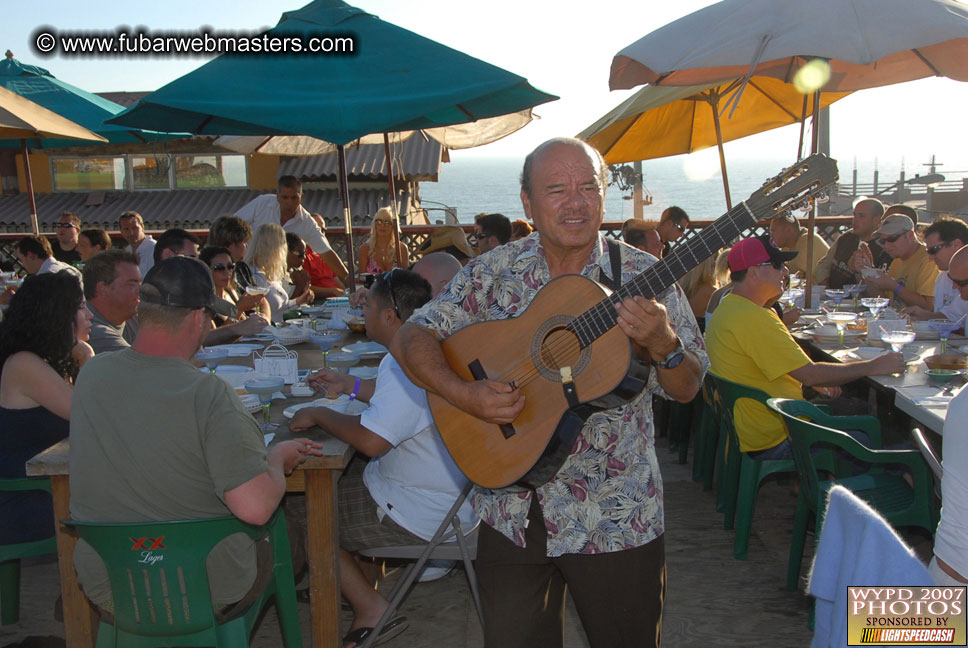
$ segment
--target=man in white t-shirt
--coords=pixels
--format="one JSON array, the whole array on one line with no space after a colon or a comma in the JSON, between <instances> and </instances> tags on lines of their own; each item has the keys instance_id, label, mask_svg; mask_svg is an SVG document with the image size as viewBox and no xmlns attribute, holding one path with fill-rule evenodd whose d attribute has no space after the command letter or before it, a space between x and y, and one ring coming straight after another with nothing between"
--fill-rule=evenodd
<instances>
[{"instance_id":1,"label":"man in white t-shirt","mask_svg":"<svg viewBox=\"0 0 968 648\"><path fill-rule=\"evenodd\" d=\"M958 287L955 286L947 272L950 261L954 254L968 243L968 227L963 220L941 215L924 231L924 242L928 255L941 272L935 281L933 312L915 305L904 309L904 313L915 319L923 320L944 318L956 320L968 314L968 302L960 296Z\"/></svg>"},{"instance_id":2,"label":"man in white t-shirt","mask_svg":"<svg viewBox=\"0 0 968 648\"><path fill-rule=\"evenodd\" d=\"M344 279L348 273L346 268L339 256L333 251L326 237L308 211L301 206L302 194L302 184L295 176L281 176L278 181L277 195L266 194L253 199L237 211L236 215L251 225L252 230L256 231L261 225L268 223L279 225L286 231L299 235L302 240L321 256L340 279Z\"/></svg>"},{"instance_id":3,"label":"man in white t-shirt","mask_svg":"<svg viewBox=\"0 0 968 648\"><path fill-rule=\"evenodd\" d=\"M375 382L324 370L309 380L326 391L349 394L351 399L369 402L370 407L359 416L343 415L324 407L298 410L289 427L294 432L318 425L372 458L362 470L360 462L351 463L338 485L340 544L340 582L343 595L354 608L354 621L343 643L361 644L387 608L387 602L372 586L350 553L369 547L420 543L432 537L467 481L449 455L437 431L427 403L426 392L412 383L389 353L382 359ZM377 277L363 307L367 336L386 346L413 310L431 299L431 284L416 272L398 269ZM399 615L390 620L379 637L383 641L403 630L408 622ZM472 529L475 516L467 501L458 514L465 529Z\"/></svg>"},{"instance_id":4,"label":"man in white t-shirt","mask_svg":"<svg viewBox=\"0 0 968 648\"><path fill-rule=\"evenodd\" d=\"M18 240L15 246L18 260L28 274L33 275L58 272L62 270L67 270L81 281L81 273L75 268L54 258L50 242L45 236L29 235Z\"/></svg>"},{"instance_id":5,"label":"man in white t-shirt","mask_svg":"<svg viewBox=\"0 0 968 648\"><path fill-rule=\"evenodd\" d=\"M154 266L154 250L156 242L150 235L146 235L142 216L136 211L123 212L119 218L119 229L123 238L128 242L127 251L131 252L136 255L139 261L139 270L142 277L146 276L148 271Z\"/></svg>"}]
</instances>

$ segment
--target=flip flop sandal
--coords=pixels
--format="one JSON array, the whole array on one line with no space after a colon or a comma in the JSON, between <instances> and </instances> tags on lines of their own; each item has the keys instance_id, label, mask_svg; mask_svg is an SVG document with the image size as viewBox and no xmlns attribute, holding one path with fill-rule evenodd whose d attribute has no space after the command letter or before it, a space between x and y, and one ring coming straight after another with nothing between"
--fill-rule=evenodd
<instances>
[{"instance_id":1,"label":"flip flop sandal","mask_svg":"<svg viewBox=\"0 0 968 648\"><path fill-rule=\"evenodd\" d=\"M397 616L388 621L373 644L374 646L379 645L397 636L409 627L408 619L404 616ZM363 627L352 631L343 637L342 641L344 645L351 642L356 646L360 646L370 635L373 631L374 627Z\"/></svg>"}]
</instances>

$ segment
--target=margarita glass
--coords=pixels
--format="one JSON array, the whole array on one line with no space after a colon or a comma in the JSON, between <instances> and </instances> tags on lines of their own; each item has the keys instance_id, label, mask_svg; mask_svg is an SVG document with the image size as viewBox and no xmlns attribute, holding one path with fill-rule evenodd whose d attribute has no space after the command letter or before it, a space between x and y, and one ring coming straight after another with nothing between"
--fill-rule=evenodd
<instances>
[{"instance_id":1,"label":"margarita glass","mask_svg":"<svg viewBox=\"0 0 968 648\"><path fill-rule=\"evenodd\" d=\"M881 330L881 340L890 345L894 352L901 352L904 345L913 342L916 336L914 331L910 330L901 330L887 331ZM896 377L902 375L896 372L894 375Z\"/></svg>"},{"instance_id":2,"label":"margarita glass","mask_svg":"<svg viewBox=\"0 0 968 648\"><path fill-rule=\"evenodd\" d=\"M248 380L244 382L244 387L247 392L258 395L263 409L263 415L264 421L259 427L264 431L270 431L278 428L279 425L270 423L270 406L272 395L276 392L282 389L285 383L282 377L268 377L266 378Z\"/></svg>"},{"instance_id":3,"label":"margarita glass","mask_svg":"<svg viewBox=\"0 0 968 648\"><path fill-rule=\"evenodd\" d=\"M838 331L839 343L842 348L844 345L844 336L846 328L848 324L857 320L859 316L857 313L844 311L845 312L836 311L826 314L826 319L836 325Z\"/></svg>"},{"instance_id":4,"label":"margarita glass","mask_svg":"<svg viewBox=\"0 0 968 648\"><path fill-rule=\"evenodd\" d=\"M888 298L882 297L873 297L871 298L865 298L861 299L861 304L865 307L869 309L874 319L878 317L880 312L889 305L890 301Z\"/></svg>"},{"instance_id":5,"label":"margarita glass","mask_svg":"<svg viewBox=\"0 0 968 648\"><path fill-rule=\"evenodd\" d=\"M268 294L269 288L255 285L247 286L245 290L247 294L251 295L255 295L264 296ZM260 312L260 307L256 306L254 309L255 312Z\"/></svg>"},{"instance_id":6,"label":"margarita glass","mask_svg":"<svg viewBox=\"0 0 968 648\"><path fill-rule=\"evenodd\" d=\"M342 335L339 331L327 330L310 334L310 341L319 347L323 355L323 368L327 367L327 359L330 350L340 339Z\"/></svg>"},{"instance_id":7,"label":"margarita glass","mask_svg":"<svg viewBox=\"0 0 968 648\"><path fill-rule=\"evenodd\" d=\"M833 300L835 303L835 309L839 311L839 307L843 300L847 295L847 291L840 289L827 289L825 292L826 296Z\"/></svg>"},{"instance_id":8,"label":"margarita glass","mask_svg":"<svg viewBox=\"0 0 968 648\"><path fill-rule=\"evenodd\" d=\"M940 350L940 354L945 354L948 339L953 331L957 329L961 326L961 320L954 321L947 319L933 319L928 321L929 327L938 333L941 341Z\"/></svg>"},{"instance_id":9,"label":"margarita glass","mask_svg":"<svg viewBox=\"0 0 968 648\"><path fill-rule=\"evenodd\" d=\"M221 361L228 357L229 353L226 349L208 348L199 350L195 355L196 360L203 361L211 374L215 374L218 366Z\"/></svg>"},{"instance_id":10,"label":"margarita glass","mask_svg":"<svg viewBox=\"0 0 968 648\"><path fill-rule=\"evenodd\" d=\"M346 352L332 353L328 359L329 365L341 373L347 373L348 368L358 364L360 357L358 354Z\"/></svg>"},{"instance_id":11,"label":"margarita glass","mask_svg":"<svg viewBox=\"0 0 968 648\"><path fill-rule=\"evenodd\" d=\"M859 299L866 289L866 285L862 283L858 283L856 284L845 284L843 288L848 296L853 299L853 308L857 309Z\"/></svg>"},{"instance_id":12,"label":"margarita glass","mask_svg":"<svg viewBox=\"0 0 968 648\"><path fill-rule=\"evenodd\" d=\"M789 288L797 288L801 284L802 280L801 276L800 276L799 272L789 275Z\"/></svg>"}]
</instances>

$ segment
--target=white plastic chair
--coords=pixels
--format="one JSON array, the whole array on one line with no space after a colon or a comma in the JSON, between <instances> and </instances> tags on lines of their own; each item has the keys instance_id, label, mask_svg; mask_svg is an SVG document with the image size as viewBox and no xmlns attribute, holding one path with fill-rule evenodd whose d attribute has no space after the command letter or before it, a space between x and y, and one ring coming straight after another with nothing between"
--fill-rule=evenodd
<instances>
[{"instance_id":1,"label":"white plastic chair","mask_svg":"<svg viewBox=\"0 0 968 648\"><path fill-rule=\"evenodd\" d=\"M462 560L464 565L469 586L473 596L482 628L484 624L482 609L475 571L472 562L476 557L477 523L472 531L466 534L461 525L458 512L473 487L473 483L468 483L464 488L441 523L432 539L425 544L394 546L371 548L360 551L361 555L377 558L392 558L416 560L405 568L400 579L390 594L388 608L365 641L361 644L361 648L369 648L378 638L383 628L393 615L407 594L426 562L431 559L448 560Z\"/></svg>"}]
</instances>

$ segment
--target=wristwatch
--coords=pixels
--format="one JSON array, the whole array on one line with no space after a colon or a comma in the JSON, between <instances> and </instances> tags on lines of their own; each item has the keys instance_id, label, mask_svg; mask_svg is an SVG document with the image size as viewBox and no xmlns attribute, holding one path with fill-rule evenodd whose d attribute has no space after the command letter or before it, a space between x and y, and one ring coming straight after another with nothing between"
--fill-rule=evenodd
<instances>
[{"instance_id":1,"label":"wristwatch","mask_svg":"<svg viewBox=\"0 0 968 648\"><path fill-rule=\"evenodd\" d=\"M685 350L681 338L677 337L677 344L674 350L669 353L660 361L653 363L657 366L664 369L673 369L680 365L685 356Z\"/></svg>"}]
</instances>

